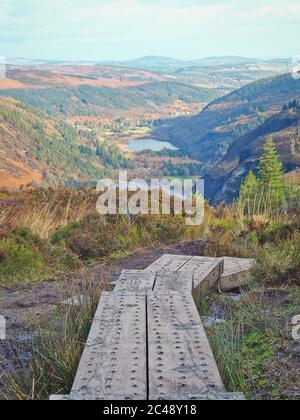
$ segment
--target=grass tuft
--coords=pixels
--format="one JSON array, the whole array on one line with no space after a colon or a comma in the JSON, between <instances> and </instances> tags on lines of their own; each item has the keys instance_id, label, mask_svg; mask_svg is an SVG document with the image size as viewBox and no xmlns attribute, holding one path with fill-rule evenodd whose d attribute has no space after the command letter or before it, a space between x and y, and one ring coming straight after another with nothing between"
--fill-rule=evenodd
<instances>
[{"instance_id":1,"label":"grass tuft","mask_svg":"<svg viewBox=\"0 0 300 420\"><path fill-rule=\"evenodd\" d=\"M86 292L87 299L81 307L75 307L61 308L56 318L59 322L59 326L53 325L51 327L43 325L36 329L29 364L22 362L23 358L20 353L21 351L18 344L13 342L10 343L10 359L16 367L14 372L10 373L3 371L1 375L0 386L0 400L48 400L50 395L55 394L68 394L73 383L80 359L102 291L106 289L106 284L101 284L98 288L90 287Z\"/></svg>"}]
</instances>

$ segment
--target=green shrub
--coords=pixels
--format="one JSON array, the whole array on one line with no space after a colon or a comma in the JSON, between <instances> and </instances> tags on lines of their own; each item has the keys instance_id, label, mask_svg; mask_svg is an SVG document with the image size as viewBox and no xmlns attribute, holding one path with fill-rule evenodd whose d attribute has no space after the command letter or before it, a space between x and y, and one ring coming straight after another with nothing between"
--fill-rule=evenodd
<instances>
[{"instance_id":1,"label":"green shrub","mask_svg":"<svg viewBox=\"0 0 300 420\"><path fill-rule=\"evenodd\" d=\"M278 220L268 223L263 229L260 235L260 243L264 244L268 242L277 243L281 241L286 240L295 232L295 230L299 229L299 224L292 221Z\"/></svg>"},{"instance_id":2,"label":"green shrub","mask_svg":"<svg viewBox=\"0 0 300 420\"><path fill-rule=\"evenodd\" d=\"M13 239L5 239L0 241L0 285L5 286L16 284L20 282L27 283L35 282L46 275L48 271L45 265L44 259L37 249L25 243L19 243Z\"/></svg>"},{"instance_id":3,"label":"green shrub","mask_svg":"<svg viewBox=\"0 0 300 420\"><path fill-rule=\"evenodd\" d=\"M79 256L83 260L96 259L106 257L117 251L129 248L130 226L124 219L115 217L116 218L104 218L97 215L86 216L80 223L69 225L62 229L57 231L52 237L52 241L63 240L68 248L75 254Z\"/></svg>"},{"instance_id":4,"label":"green shrub","mask_svg":"<svg viewBox=\"0 0 300 420\"><path fill-rule=\"evenodd\" d=\"M79 259L78 256L73 253L66 247L61 244L54 246L49 246L45 254L45 260L47 264L51 269L52 273L65 273L74 271L82 269L82 263Z\"/></svg>"},{"instance_id":5,"label":"green shrub","mask_svg":"<svg viewBox=\"0 0 300 420\"><path fill-rule=\"evenodd\" d=\"M283 242L278 242L277 246L269 243L260 249L257 261L257 265L254 270L255 278L261 283L273 285L284 285L292 283L299 285L300 281L300 234L296 233L290 240Z\"/></svg>"},{"instance_id":6,"label":"green shrub","mask_svg":"<svg viewBox=\"0 0 300 420\"><path fill-rule=\"evenodd\" d=\"M79 224L77 223L73 222L55 231L52 235L50 239L50 242L53 244L59 244L63 242L64 244L68 238L71 230L75 228Z\"/></svg>"}]
</instances>

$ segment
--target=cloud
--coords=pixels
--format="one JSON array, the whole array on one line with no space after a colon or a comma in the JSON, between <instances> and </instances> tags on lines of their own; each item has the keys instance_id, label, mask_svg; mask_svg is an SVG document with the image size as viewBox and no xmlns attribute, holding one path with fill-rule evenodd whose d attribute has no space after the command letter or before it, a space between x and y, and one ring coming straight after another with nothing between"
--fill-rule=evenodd
<instances>
[{"instance_id":1,"label":"cloud","mask_svg":"<svg viewBox=\"0 0 300 420\"><path fill-rule=\"evenodd\" d=\"M120 52L125 56L142 50L144 44L144 53L153 52L159 53L171 51L175 51L178 44L178 55L187 50L200 55L202 50L211 47L213 55L215 46L222 51L223 44L225 53L228 49L227 44L239 45L246 40L253 48L257 42L257 50L262 50L265 39L258 39L265 27L269 27L269 35L274 34L275 44L279 25L286 25L285 36L290 44L296 41L299 29L295 23L300 21L300 3L293 0L288 1L283 4L282 0L129 0L52 0L48 2L37 0L1 0L0 31L0 54L11 54L18 55L22 52L35 56L41 53L50 52L58 57L76 53L76 46L78 56L97 56L97 51L91 49L98 45L106 54L109 50L112 57L119 58ZM90 50L84 47L90 45Z\"/></svg>"},{"instance_id":2,"label":"cloud","mask_svg":"<svg viewBox=\"0 0 300 420\"><path fill-rule=\"evenodd\" d=\"M88 0L84 1L80 0L53 0L45 5L41 2L36 0L24 0L19 9L16 4L20 1L13 2L6 0L0 20L0 27L2 40L31 39L35 37L43 38L48 36L65 38L71 36L88 35L93 36L98 34L103 36L106 32L107 36L114 38L114 34L118 35L121 31L128 31L128 33L141 33L156 30L164 32L173 31L178 27L203 24L213 20L224 11L225 6L217 1L210 4L206 2L188 1L184 3L180 1L156 0L150 1L130 0L126 1L120 0L100 1Z\"/></svg>"}]
</instances>

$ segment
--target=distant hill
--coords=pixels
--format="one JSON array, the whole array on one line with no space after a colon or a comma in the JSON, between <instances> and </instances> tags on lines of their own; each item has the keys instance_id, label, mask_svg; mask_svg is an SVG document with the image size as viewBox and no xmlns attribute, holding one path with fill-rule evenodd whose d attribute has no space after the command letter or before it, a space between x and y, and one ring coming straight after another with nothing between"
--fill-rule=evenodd
<instances>
[{"instance_id":1,"label":"distant hill","mask_svg":"<svg viewBox=\"0 0 300 420\"><path fill-rule=\"evenodd\" d=\"M297 185L300 185L300 169L296 169L296 170L286 173L283 177L283 179Z\"/></svg>"},{"instance_id":2,"label":"distant hill","mask_svg":"<svg viewBox=\"0 0 300 420\"><path fill-rule=\"evenodd\" d=\"M49 117L31 107L11 98L0 97L0 187L5 187L9 189L16 189L23 185L46 185L55 186L59 185L72 186L88 185L97 182L106 172L109 159L108 151L97 149L97 144L91 133L82 133L80 137L72 127L62 122ZM102 156L106 156L105 161ZM117 154L114 158L118 158Z\"/></svg>"},{"instance_id":3,"label":"distant hill","mask_svg":"<svg viewBox=\"0 0 300 420\"><path fill-rule=\"evenodd\" d=\"M269 117L279 112L284 105L295 98L300 98L300 81L293 78L288 74L278 76L256 81L212 102L198 115L191 117L183 117L167 121L163 121L157 129L155 134L157 139L168 141L186 151L190 157L198 159L203 162L213 165L222 160L231 145L240 137L250 132L259 126Z\"/></svg>"},{"instance_id":4,"label":"distant hill","mask_svg":"<svg viewBox=\"0 0 300 420\"><path fill-rule=\"evenodd\" d=\"M242 180L248 173L251 169L255 172L260 158L263 153L263 147L267 138L271 136L273 139L282 161L287 172L292 171L300 167L300 107L296 109L283 110L269 118L262 124L247 134L237 139L230 147L227 153L220 163L212 170L206 184L208 196L214 201L231 201L238 194Z\"/></svg>"},{"instance_id":5,"label":"distant hill","mask_svg":"<svg viewBox=\"0 0 300 420\"><path fill-rule=\"evenodd\" d=\"M249 58L236 56L215 56L213 57L209 57L198 60L195 60L195 63L199 65L207 65L212 66L212 65L216 66L216 65L220 66L229 65L253 64L265 63L267 61L265 60L253 58Z\"/></svg>"},{"instance_id":6,"label":"distant hill","mask_svg":"<svg viewBox=\"0 0 300 420\"><path fill-rule=\"evenodd\" d=\"M134 60L130 60L121 62L118 64L122 64L122 66L127 67L125 66L132 67L142 68L146 69L149 65L153 71L157 65L157 67L168 65L178 65L183 62L182 61L182 60L174 58L169 57L157 56L146 56Z\"/></svg>"},{"instance_id":7,"label":"distant hill","mask_svg":"<svg viewBox=\"0 0 300 420\"><path fill-rule=\"evenodd\" d=\"M207 57L199 59L190 60L186 60L169 57L159 56L145 56L137 59L122 61L106 61L99 64L114 65L138 69L162 72L171 72L176 71L179 69L185 69L191 67L202 67L206 68L211 66L215 67L230 66L236 66L248 64L249 65L258 65L262 64L266 65L270 63L275 64L287 63L287 60L272 60L242 57L236 56L219 56Z\"/></svg>"}]
</instances>

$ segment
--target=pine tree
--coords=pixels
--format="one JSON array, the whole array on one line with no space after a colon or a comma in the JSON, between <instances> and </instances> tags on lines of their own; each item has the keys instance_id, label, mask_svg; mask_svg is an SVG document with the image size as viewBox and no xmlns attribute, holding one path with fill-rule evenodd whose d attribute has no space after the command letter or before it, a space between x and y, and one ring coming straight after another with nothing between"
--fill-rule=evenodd
<instances>
[{"instance_id":1,"label":"pine tree","mask_svg":"<svg viewBox=\"0 0 300 420\"><path fill-rule=\"evenodd\" d=\"M284 172L283 169L283 165L280 160L280 158L272 138L270 136L266 142L264 146L264 153L260 160L259 167L259 174L262 190L268 193L272 196L272 202L274 198L278 201L282 201L284 197L284 190L283 183L281 179Z\"/></svg>"}]
</instances>

